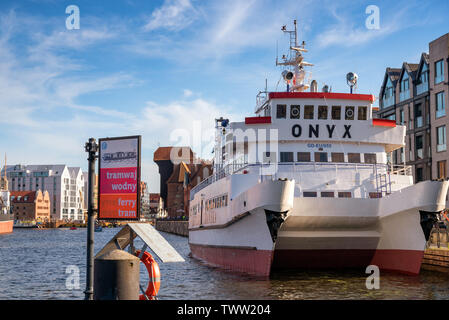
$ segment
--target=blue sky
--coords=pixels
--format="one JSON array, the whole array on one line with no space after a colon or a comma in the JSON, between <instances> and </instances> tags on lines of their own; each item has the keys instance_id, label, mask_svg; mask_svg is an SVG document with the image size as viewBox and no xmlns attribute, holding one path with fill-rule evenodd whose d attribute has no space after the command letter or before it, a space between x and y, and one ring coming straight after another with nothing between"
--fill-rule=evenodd
<instances>
[{"instance_id":1,"label":"blue sky","mask_svg":"<svg viewBox=\"0 0 449 320\"><path fill-rule=\"evenodd\" d=\"M403 61L418 63L420 54L428 51L428 43L449 31L449 1L279 1L247 0L243 1L163 0L82 1L36 0L9 1L1 0L0 8L0 153L7 152L9 164L27 164L60 163L87 168L83 145L87 138L141 134L143 141L143 178L149 182L151 192L159 191L159 176L151 155L157 147L183 142L193 144L193 129L210 133L214 118L222 116L238 121L253 113L256 95L268 78L268 90L275 91L282 70L275 66L276 45L280 55L287 52L288 38L279 30L282 25L292 28L293 18L298 20L300 41L305 40L308 50L306 60L315 64L311 71L320 86L328 83L334 92L349 92L344 77L349 70L359 74L358 92L378 95L386 66L401 67ZM80 8L80 30L67 30L65 10L71 4ZM364 11L369 4L380 8L380 29L368 30L364 23L368 16ZM193 150L205 157L210 156L211 145L207 139ZM179 141L179 133L186 133L186 140ZM277 90L284 90L281 82Z\"/></svg>"}]
</instances>

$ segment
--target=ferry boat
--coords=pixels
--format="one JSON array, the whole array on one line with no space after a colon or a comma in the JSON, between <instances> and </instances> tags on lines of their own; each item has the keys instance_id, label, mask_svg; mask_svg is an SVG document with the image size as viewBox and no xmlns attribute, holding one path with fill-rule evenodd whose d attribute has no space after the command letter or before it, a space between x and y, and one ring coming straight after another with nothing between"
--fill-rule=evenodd
<instances>
[{"instance_id":1,"label":"ferry boat","mask_svg":"<svg viewBox=\"0 0 449 320\"><path fill-rule=\"evenodd\" d=\"M255 115L236 123L222 118L216 119L216 135L213 173L190 191L189 242L192 256L212 265L232 270L267 277L273 269L288 268L365 268L370 265L376 265L382 270L390 270L410 274L419 274L427 238L438 213L445 209L448 181L424 181L414 184L411 169L407 166L393 166L390 162L392 150L404 148L406 128L391 120L373 118L374 95L354 93L357 77L353 72L346 75L351 93L333 93L326 85L320 92L307 69L313 64L304 61L305 43L297 44L296 20L294 31L281 30L290 35L290 56L276 62L287 69L281 73L287 88L284 92L260 92L257 96Z\"/></svg>"}]
</instances>

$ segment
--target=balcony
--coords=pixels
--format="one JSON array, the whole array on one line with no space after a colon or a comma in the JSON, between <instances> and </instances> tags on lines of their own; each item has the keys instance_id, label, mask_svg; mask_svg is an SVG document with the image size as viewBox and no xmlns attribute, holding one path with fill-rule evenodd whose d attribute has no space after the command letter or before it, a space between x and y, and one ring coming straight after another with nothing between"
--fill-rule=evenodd
<instances>
[{"instance_id":1,"label":"balcony","mask_svg":"<svg viewBox=\"0 0 449 320\"><path fill-rule=\"evenodd\" d=\"M428 92L429 88L428 86L428 82L423 82L419 84L416 87L416 94L419 95L423 93Z\"/></svg>"},{"instance_id":2,"label":"balcony","mask_svg":"<svg viewBox=\"0 0 449 320\"><path fill-rule=\"evenodd\" d=\"M395 101L394 100L394 96L390 96L392 97L384 98L383 97L382 101L383 108L386 108L390 106L394 105Z\"/></svg>"},{"instance_id":3,"label":"balcony","mask_svg":"<svg viewBox=\"0 0 449 320\"><path fill-rule=\"evenodd\" d=\"M400 101L402 101L406 100L410 98L410 90L408 90L400 92Z\"/></svg>"}]
</instances>

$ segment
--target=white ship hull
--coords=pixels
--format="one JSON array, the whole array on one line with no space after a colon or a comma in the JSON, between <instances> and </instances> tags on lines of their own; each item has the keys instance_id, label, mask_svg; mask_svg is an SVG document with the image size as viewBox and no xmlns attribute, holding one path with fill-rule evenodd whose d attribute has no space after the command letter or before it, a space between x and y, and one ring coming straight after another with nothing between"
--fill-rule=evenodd
<instances>
[{"instance_id":1,"label":"white ship hull","mask_svg":"<svg viewBox=\"0 0 449 320\"><path fill-rule=\"evenodd\" d=\"M223 267L230 270L268 277L272 268L334 268L378 266L382 270L391 270L411 274L418 274L426 243L424 233L420 223L420 211L438 212L444 209L448 182L427 181L405 188L386 197L376 199L348 198L314 198L294 197L294 181L267 181L257 184L232 199L230 206L232 212L228 217L234 217L223 223L210 223L195 227L192 219L189 238L192 255L212 265ZM273 237L267 222L267 212L285 212L284 221Z\"/></svg>"}]
</instances>

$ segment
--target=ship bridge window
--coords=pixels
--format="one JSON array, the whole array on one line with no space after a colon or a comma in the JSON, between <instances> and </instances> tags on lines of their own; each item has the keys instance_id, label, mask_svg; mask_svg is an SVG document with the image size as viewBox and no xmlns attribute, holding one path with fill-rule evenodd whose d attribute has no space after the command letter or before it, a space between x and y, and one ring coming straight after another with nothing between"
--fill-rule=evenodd
<instances>
[{"instance_id":1,"label":"ship bridge window","mask_svg":"<svg viewBox=\"0 0 449 320\"><path fill-rule=\"evenodd\" d=\"M297 155L298 162L309 162L311 161L311 157L309 152L298 152Z\"/></svg>"},{"instance_id":2,"label":"ship bridge window","mask_svg":"<svg viewBox=\"0 0 449 320\"><path fill-rule=\"evenodd\" d=\"M338 198L351 198L352 196L351 192L338 192Z\"/></svg>"},{"instance_id":3,"label":"ship bridge window","mask_svg":"<svg viewBox=\"0 0 449 320\"><path fill-rule=\"evenodd\" d=\"M359 106L358 109L358 120L367 120L367 107L365 106Z\"/></svg>"},{"instance_id":4,"label":"ship bridge window","mask_svg":"<svg viewBox=\"0 0 449 320\"><path fill-rule=\"evenodd\" d=\"M382 197L382 193L380 192L370 192L369 194L369 198L380 198Z\"/></svg>"},{"instance_id":5,"label":"ship bridge window","mask_svg":"<svg viewBox=\"0 0 449 320\"><path fill-rule=\"evenodd\" d=\"M345 109L345 120L354 120L355 107L353 106L346 106Z\"/></svg>"},{"instance_id":6,"label":"ship bridge window","mask_svg":"<svg viewBox=\"0 0 449 320\"><path fill-rule=\"evenodd\" d=\"M276 115L277 119L285 119L286 117L286 105L282 105L278 104L277 107L277 111Z\"/></svg>"},{"instance_id":7,"label":"ship bridge window","mask_svg":"<svg viewBox=\"0 0 449 320\"><path fill-rule=\"evenodd\" d=\"M376 154L369 153L365 153L364 156L364 162L367 163L372 164L376 164L377 160L376 162Z\"/></svg>"},{"instance_id":8,"label":"ship bridge window","mask_svg":"<svg viewBox=\"0 0 449 320\"><path fill-rule=\"evenodd\" d=\"M305 106L304 107L304 119L313 119L314 117L314 106L312 105L307 105Z\"/></svg>"},{"instance_id":9,"label":"ship bridge window","mask_svg":"<svg viewBox=\"0 0 449 320\"><path fill-rule=\"evenodd\" d=\"M291 105L290 108L290 119L299 119L300 117L300 106L298 105Z\"/></svg>"},{"instance_id":10,"label":"ship bridge window","mask_svg":"<svg viewBox=\"0 0 449 320\"><path fill-rule=\"evenodd\" d=\"M317 192L303 192L303 196L306 197L317 197Z\"/></svg>"},{"instance_id":11,"label":"ship bridge window","mask_svg":"<svg viewBox=\"0 0 449 320\"><path fill-rule=\"evenodd\" d=\"M341 118L341 106L332 106L332 120L340 120Z\"/></svg>"},{"instance_id":12,"label":"ship bridge window","mask_svg":"<svg viewBox=\"0 0 449 320\"><path fill-rule=\"evenodd\" d=\"M293 159L293 152L280 152L280 162L291 162L295 161Z\"/></svg>"},{"instance_id":13,"label":"ship bridge window","mask_svg":"<svg viewBox=\"0 0 449 320\"><path fill-rule=\"evenodd\" d=\"M328 197L333 198L334 196L334 192L332 191L333 192L329 191L325 191L327 192L321 192L321 197Z\"/></svg>"},{"instance_id":14,"label":"ship bridge window","mask_svg":"<svg viewBox=\"0 0 449 320\"><path fill-rule=\"evenodd\" d=\"M344 159L344 153L340 153L332 152L331 155L332 162L345 162Z\"/></svg>"},{"instance_id":15,"label":"ship bridge window","mask_svg":"<svg viewBox=\"0 0 449 320\"><path fill-rule=\"evenodd\" d=\"M315 155L315 162L328 162L328 154L324 152L315 152L314 157Z\"/></svg>"},{"instance_id":16,"label":"ship bridge window","mask_svg":"<svg viewBox=\"0 0 449 320\"><path fill-rule=\"evenodd\" d=\"M326 106L318 106L318 119L321 120L326 120L328 117L328 107Z\"/></svg>"},{"instance_id":17,"label":"ship bridge window","mask_svg":"<svg viewBox=\"0 0 449 320\"><path fill-rule=\"evenodd\" d=\"M359 163L361 162L360 158L360 154L358 153L348 153L348 162L351 163Z\"/></svg>"}]
</instances>

